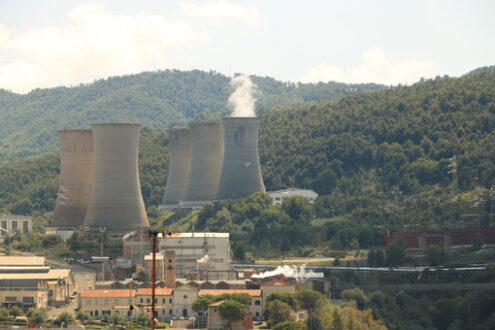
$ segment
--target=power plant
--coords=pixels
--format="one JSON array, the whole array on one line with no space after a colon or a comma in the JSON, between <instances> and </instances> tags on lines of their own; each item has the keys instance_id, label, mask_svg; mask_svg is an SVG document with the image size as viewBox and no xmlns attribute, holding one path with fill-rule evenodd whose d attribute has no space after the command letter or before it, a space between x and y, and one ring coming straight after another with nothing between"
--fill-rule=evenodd
<instances>
[{"instance_id":1,"label":"power plant","mask_svg":"<svg viewBox=\"0 0 495 330\"><path fill-rule=\"evenodd\" d=\"M224 152L222 172L216 196L216 200L229 200L247 197L256 192L266 192L261 173L258 151L259 119L255 117L227 117L222 119L224 136Z\"/></svg>"},{"instance_id":2,"label":"power plant","mask_svg":"<svg viewBox=\"0 0 495 330\"><path fill-rule=\"evenodd\" d=\"M84 221L90 197L94 169L93 165L94 159L92 134L92 130L62 130L58 132L60 148L60 172L59 185L54 215L54 220L52 226L60 228L76 228L82 225Z\"/></svg>"},{"instance_id":3,"label":"power plant","mask_svg":"<svg viewBox=\"0 0 495 330\"><path fill-rule=\"evenodd\" d=\"M217 122L190 122L189 126L191 130L192 144L191 165L188 183L184 201L180 206L186 208L197 208L201 207L215 199L220 178L224 147L223 140L223 131L221 123Z\"/></svg>"},{"instance_id":4,"label":"power plant","mask_svg":"<svg viewBox=\"0 0 495 330\"><path fill-rule=\"evenodd\" d=\"M148 228L149 224L145 210L141 192L138 169L138 144L141 125L137 124L92 124L94 153L94 174L90 200L84 222L84 226L94 230L102 227L114 233L124 233L132 230Z\"/></svg>"},{"instance_id":5,"label":"power plant","mask_svg":"<svg viewBox=\"0 0 495 330\"><path fill-rule=\"evenodd\" d=\"M191 166L191 130L188 128L173 128L168 131L170 158L170 163L166 187L163 199L160 208L165 210L178 208L180 202L184 200L189 179L189 175Z\"/></svg>"}]
</instances>

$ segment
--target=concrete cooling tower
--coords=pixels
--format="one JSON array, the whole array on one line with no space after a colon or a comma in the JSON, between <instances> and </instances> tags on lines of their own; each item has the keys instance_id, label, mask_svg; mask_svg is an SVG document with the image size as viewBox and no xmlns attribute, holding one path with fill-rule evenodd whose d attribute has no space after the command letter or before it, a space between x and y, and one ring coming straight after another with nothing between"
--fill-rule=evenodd
<instances>
[{"instance_id":1,"label":"concrete cooling tower","mask_svg":"<svg viewBox=\"0 0 495 330\"><path fill-rule=\"evenodd\" d=\"M189 126L191 130L192 142L191 168L185 198L183 203L181 203L181 207L188 208L192 208L201 207L215 199L216 194L220 177L223 155L223 132L221 123L215 122L190 122Z\"/></svg>"},{"instance_id":2,"label":"concrete cooling tower","mask_svg":"<svg viewBox=\"0 0 495 330\"><path fill-rule=\"evenodd\" d=\"M93 143L91 130L63 130L58 132L60 148L60 160L61 158L59 186L54 214L54 221L52 225L59 228L77 228L83 224L89 202L93 177Z\"/></svg>"},{"instance_id":3,"label":"concrete cooling tower","mask_svg":"<svg viewBox=\"0 0 495 330\"><path fill-rule=\"evenodd\" d=\"M167 182L163 199L160 208L165 210L176 209L181 201L183 201L185 196L188 182L191 164L191 130L188 128L176 128L168 130L170 157L170 163Z\"/></svg>"},{"instance_id":4,"label":"concrete cooling tower","mask_svg":"<svg viewBox=\"0 0 495 330\"><path fill-rule=\"evenodd\" d=\"M114 233L124 233L131 230L147 228L149 225L143 202L140 185L138 169L138 144L141 125L135 124L92 124L94 148L94 176L92 190L84 225L92 230L103 227Z\"/></svg>"},{"instance_id":5,"label":"concrete cooling tower","mask_svg":"<svg viewBox=\"0 0 495 330\"><path fill-rule=\"evenodd\" d=\"M228 200L242 198L246 197L256 192L265 192L265 188L262 177L258 153L259 119L254 117L228 117L222 119L223 123L224 137L224 152L222 172L216 196L216 200Z\"/></svg>"}]
</instances>

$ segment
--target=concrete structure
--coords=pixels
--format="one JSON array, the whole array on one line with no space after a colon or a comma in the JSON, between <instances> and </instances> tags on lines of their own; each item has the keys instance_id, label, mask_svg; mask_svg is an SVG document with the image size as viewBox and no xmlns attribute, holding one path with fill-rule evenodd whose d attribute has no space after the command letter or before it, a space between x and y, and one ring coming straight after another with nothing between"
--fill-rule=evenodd
<instances>
[{"instance_id":1,"label":"concrete structure","mask_svg":"<svg viewBox=\"0 0 495 330\"><path fill-rule=\"evenodd\" d=\"M164 281L164 257L161 253L156 253L155 256L155 281ZM150 254L145 256L144 261L144 267L145 281L147 282L151 282L152 280L152 254Z\"/></svg>"},{"instance_id":2,"label":"concrete structure","mask_svg":"<svg viewBox=\"0 0 495 330\"><path fill-rule=\"evenodd\" d=\"M90 197L93 180L94 160L92 130L63 130L58 132L60 148L60 170L59 185L52 226L59 228L76 228L82 225L84 221Z\"/></svg>"},{"instance_id":3,"label":"concrete structure","mask_svg":"<svg viewBox=\"0 0 495 330\"><path fill-rule=\"evenodd\" d=\"M148 233L142 233L132 232L127 234L122 237L123 247L123 257L131 259L134 264L139 263L144 265L144 256L152 252L152 241Z\"/></svg>"},{"instance_id":4,"label":"concrete structure","mask_svg":"<svg viewBox=\"0 0 495 330\"><path fill-rule=\"evenodd\" d=\"M165 252L165 277L164 281L165 287L175 288L176 284L176 275L175 250L168 250L166 251Z\"/></svg>"},{"instance_id":5,"label":"concrete structure","mask_svg":"<svg viewBox=\"0 0 495 330\"><path fill-rule=\"evenodd\" d=\"M189 126L191 130L192 143L191 166L187 188L184 201L180 206L186 208L200 208L215 199L221 173L224 147L223 142L223 132L222 125L217 122L190 122Z\"/></svg>"},{"instance_id":6,"label":"concrete structure","mask_svg":"<svg viewBox=\"0 0 495 330\"><path fill-rule=\"evenodd\" d=\"M265 192L265 188L262 177L258 153L259 118L242 118L228 117L222 119L224 138L224 153L222 171L216 196L216 200L229 200L247 197L256 192Z\"/></svg>"},{"instance_id":7,"label":"concrete structure","mask_svg":"<svg viewBox=\"0 0 495 330\"><path fill-rule=\"evenodd\" d=\"M296 196L300 196L306 198L312 205L317 198L318 198L318 194L311 190L296 188L290 188L276 191L268 192L269 195L272 199L272 205L282 205L284 199L288 197Z\"/></svg>"},{"instance_id":8,"label":"concrete structure","mask_svg":"<svg viewBox=\"0 0 495 330\"><path fill-rule=\"evenodd\" d=\"M174 233L165 237L161 234L158 235L159 241L159 251L163 253L170 250L175 250L175 268L177 277L187 277L194 273L200 273L200 279L215 280L224 280L229 279L228 272L230 268L230 258L229 233ZM198 262L202 257L204 262Z\"/></svg>"},{"instance_id":9,"label":"concrete structure","mask_svg":"<svg viewBox=\"0 0 495 330\"><path fill-rule=\"evenodd\" d=\"M169 130L168 129L170 158L170 163L166 187L163 199L159 208L164 210L177 209L180 203L184 200L188 183L191 164L191 130L188 128L174 128Z\"/></svg>"},{"instance_id":10,"label":"concrete structure","mask_svg":"<svg viewBox=\"0 0 495 330\"><path fill-rule=\"evenodd\" d=\"M19 230L22 234L26 234L30 232L32 228L32 218L27 216L17 215L4 214L0 214L0 228L4 230L0 230L0 241L4 241L10 233L11 236L15 230Z\"/></svg>"},{"instance_id":11,"label":"concrete structure","mask_svg":"<svg viewBox=\"0 0 495 330\"><path fill-rule=\"evenodd\" d=\"M295 292L295 286L290 284L288 281L278 280L279 279L274 279L262 283L261 285L261 289L263 294L263 299L262 303L264 307L265 309L266 307L266 300L269 295L276 292Z\"/></svg>"},{"instance_id":12,"label":"concrete structure","mask_svg":"<svg viewBox=\"0 0 495 330\"><path fill-rule=\"evenodd\" d=\"M50 306L54 306L58 307L66 304L71 296L73 288L73 279L70 269L51 269L45 265L45 257L36 257L0 256L0 306L8 308L17 306L25 310L29 308L44 308Z\"/></svg>"},{"instance_id":13,"label":"concrete structure","mask_svg":"<svg viewBox=\"0 0 495 330\"><path fill-rule=\"evenodd\" d=\"M84 226L94 230L103 227L113 233L122 234L134 230L148 228L149 224L145 210L141 192L138 169L138 144L141 125L135 124L92 124L95 162L92 189L88 208L84 222Z\"/></svg>"}]
</instances>

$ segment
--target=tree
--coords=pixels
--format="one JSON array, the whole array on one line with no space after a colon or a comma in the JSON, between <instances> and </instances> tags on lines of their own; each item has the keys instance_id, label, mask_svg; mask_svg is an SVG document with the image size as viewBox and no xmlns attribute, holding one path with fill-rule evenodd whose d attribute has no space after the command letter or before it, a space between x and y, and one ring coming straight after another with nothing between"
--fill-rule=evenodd
<instances>
[{"instance_id":1,"label":"tree","mask_svg":"<svg viewBox=\"0 0 495 330\"><path fill-rule=\"evenodd\" d=\"M290 292L277 292L270 294L267 298L267 303L276 300L278 300L287 304L295 311L298 307L298 306L296 298L294 294Z\"/></svg>"},{"instance_id":2,"label":"tree","mask_svg":"<svg viewBox=\"0 0 495 330\"><path fill-rule=\"evenodd\" d=\"M482 247L484 243L483 239L480 233L478 232L477 232L474 237L472 243L472 249L475 251L479 251Z\"/></svg>"},{"instance_id":3,"label":"tree","mask_svg":"<svg viewBox=\"0 0 495 330\"><path fill-rule=\"evenodd\" d=\"M192 306L192 310L197 313L201 313L204 319L205 314L206 313L204 312L208 310L208 306L212 303L215 302L215 297L211 295L201 295L193 302Z\"/></svg>"},{"instance_id":4,"label":"tree","mask_svg":"<svg viewBox=\"0 0 495 330\"><path fill-rule=\"evenodd\" d=\"M286 322L282 322L273 327L272 326L272 330L304 330L308 329L306 325L304 323L293 321L284 321Z\"/></svg>"},{"instance_id":5,"label":"tree","mask_svg":"<svg viewBox=\"0 0 495 330\"><path fill-rule=\"evenodd\" d=\"M0 321L4 321L9 319L9 310L6 308L0 308Z\"/></svg>"},{"instance_id":6,"label":"tree","mask_svg":"<svg viewBox=\"0 0 495 330\"><path fill-rule=\"evenodd\" d=\"M268 324L272 327L279 323L286 321L291 321L291 307L286 303L279 300L273 300L267 303L266 312L266 317Z\"/></svg>"},{"instance_id":7,"label":"tree","mask_svg":"<svg viewBox=\"0 0 495 330\"><path fill-rule=\"evenodd\" d=\"M45 310L41 309L29 309L26 314L27 318L28 316L29 322L34 324L39 325L47 321Z\"/></svg>"},{"instance_id":8,"label":"tree","mask_svg":"<svg viewBox=\"0 0 495 330\"><path fill-rule=\"evenodd\" d=\"M141 312L137 317L136 321L137 321L138 324L145 326L149 326L151 323L151 318L149 314L145 312Z\"/></svg>"},{"instance_id":9,"label":"tree","mask_svg":"<svg viewBox=\"0 0 495 330\"><path fill-rule=\"evenodd\" d=\"M368 302L368 298L367 297L364 293L362 289L358 288L351 288L353 289L348 289L341 292L341 298L345 300L352 300L356 302L357 306L361 310L365 308Z\"/></svg>"},{"instance_id":10,"label":"tree","mask_svg":"<svg viewBox=\"0 0 495 330\"><path fill-rule=\"evenodd\" d=\"M246 247L244 241L240 241L236 246L234 250L234 259L239 261L244 262L245 260L245 253Z\"/></svg>"},{"instance_id":11,"label":"tree","mask_svg":"<svg viewBox=\"0 0 495 330\"><path fill-rule=\"evenodd\" d=\"M247 308L242 304L234 300L228 300L223 302L219 306L219 313L222 319L226 320L228 323L228 327L232 330L232 323L243 319L246 312L247 312Z\"/></svg>"},{"instance_id":12,"label":"tree","mask_svg":"<svg viewBox=\"0 0 495 330\"><path fill-rule=\"evenodd\" d=\"M389 266L398 266L402 264L403 264L405 257L406 245L404 239L400 236L396 241L392 242L387 248L386 252L387 264Z\"/></svg>"},{"instance_id":13,"label":"tree","mask_svg":"<svg viewBox=\"0 0 495 330\"><path fill-rule=\"evenodd\" d=\"M233 293L230 298L244 305L251 305L251 303L252 299L250 295L246 293Z\"/></svg>"},{"instance_id":14,"label":"tree","mask_svg":"<svg viewBox=\"0 0 495 330\"><path fill-rule=\"evenodd\" d=\"M313 207L308 200L308 199L301 196L292 196L283 199L282 207L285 213L290 216L293 221L298 222L309 222L313 214Z\"/></svg>"},{"instance_id":15,"label":"tree","mask_svg":"<svg viewBox=\"0 0 495 330\"><path fill-rule=\"evenodd\" d=\"M76 319L83 322L89 320L91 317L89 313L82 311L78 311L76 314Z\"/></svg>"},{"instance_id":16,"label":"tree","mask_svg":"<svg viewBox=\"0 0 495 330\"><path fill-rule=\"evenodd\" d=\"M441 262L444 255L444 251L442 247L442 246L434 244L433 245L429 245L425 250L426 260L429 265L434 266L439 265Z\"/></svg>"},{"instance_id":17,"label":"tree","mask_svg":"<svg viewBox=\"0 0 495 330\"><path fill-rule=\"evenodd\" d=\"M335 330L343 330L344 328L342 319L341 314L340 314L338 309L336 308L335 308L332 315L333 316L332 325L332 329Z\"/></svg>"},{"instance_id":18,"label":"tree","mask_svg":"<svg viewBox=\"0 0 495 330\"><path fill-rule=\"evenodd\" d=\"M324 296L320 293L316 291L308 290L300 290L295 293L298 302L301 308L307 310L308 314L308 326L309 330L312 330L312 321L313 313L325 300Z\"/></svg>"},{"instance_id":19,"label":"tree","mask_svg":"<svg viewBox=\"0 0 495 330\"><path fill-rule=\"evenodd\" d=\"M111 318L111 323L116 325L123 324L125 321L124 317L123 317L119 314L113 314Z\"/></svg>"},{"instance_id":20,"label":"tree","mask_svg":"<svg viewBox=\"0 0 495 330\"><path fill-rule=\"evenodd\" d=\"M23 313L21 309L19 307L15 306L11 308L10 307L9 313L13 318L14 316L14 318L18 316L23 315Z\"/></svg>"},{"instance_id":21,"label":"tree","mask_svg":"<svg viewBox=\"0 0 495 330\"><path fill-rule=\"evenodd\" d=\"M68 312L62 312L61 314L57 316L57 318L52 322L56 325L62 327L66 327L74 322L74 318L72 314Z\"/></svg>"}]
</instances>

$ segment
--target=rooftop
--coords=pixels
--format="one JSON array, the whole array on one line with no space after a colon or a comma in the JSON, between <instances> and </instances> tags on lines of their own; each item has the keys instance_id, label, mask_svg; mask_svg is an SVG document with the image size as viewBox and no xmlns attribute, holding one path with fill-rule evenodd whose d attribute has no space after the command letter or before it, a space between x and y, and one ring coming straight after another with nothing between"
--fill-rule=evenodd
<instances>
[{"instance_id":1,"label":"rooftop","mask_svg":"<svg viewBox=\"0 0 495 330\"><path fill-rule=\"evenodd\" d=\"M51 269L47 272L33 273L8 273L0 274L0 280L24 279L46 280L55 279L62 279L70 276L70 269Z\"/></svg>"},{"instance_id":2,"label":"rooftop","mask_svg":"<svg viewBox=\"0 0 495 330\"><path fill-rule=\"evenodd\" d=\"M173 289L171 288L155 288L155 295L172 295L173 291ZM138 288L136 291L136 295L151 295L152 293L152 289L150 288Z\"/></svg>"},{"instance_id":3,"label":"rooftop","mask_svg":"<svg viewBox=\"0 0 495 330\"><path fill-rule=\"evenodd\" d=\"M207 294L215 296L221 295L227 293L227 294L242 293L246 293L253 297L256 297L261 296L261 290L259 289L204 289L199 291L198 295L205 295Z\"/></svg>"},{"instance_id":4,"label":"rooftop","mask_svg":"<svg viewBox=\"0 0 495 330\"><path fill-rule=\"evenodd\" d=\"M33 256L0 256L0 266L45 266L45 257Z\"/></svg>"},{"instance_id":5,"label":"rooftop","mask_svg":"<svg viewBox=\"0 0 495 330\"><path fill-rule=\"evenodd\" d=\"M197 232L193 233L174 233L166 234L165 238L205 238L203 237L210 238L229 238L229 233L214 233L210 232L206 233ZM158 236L159 238L163 238L163 234L159 232Z\"/></svg>"},{"instance_id":6,"label":"rooftop","mask_svg":"<svg viewBox=\"0 0 495 330\"><path fill-rule=\"evenodd\" d=\"M81 291L81 297L84 298L124 298L135 297L136 292L135 290L123 289L87 289Z\"/></svg>"}]
</instances>

